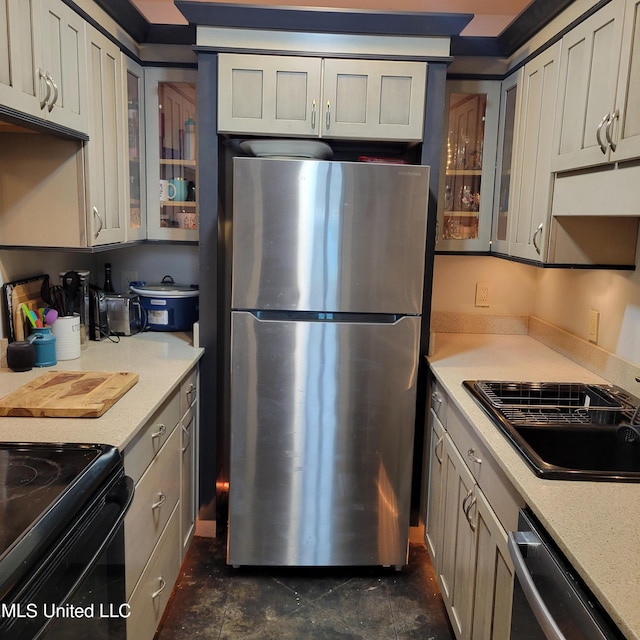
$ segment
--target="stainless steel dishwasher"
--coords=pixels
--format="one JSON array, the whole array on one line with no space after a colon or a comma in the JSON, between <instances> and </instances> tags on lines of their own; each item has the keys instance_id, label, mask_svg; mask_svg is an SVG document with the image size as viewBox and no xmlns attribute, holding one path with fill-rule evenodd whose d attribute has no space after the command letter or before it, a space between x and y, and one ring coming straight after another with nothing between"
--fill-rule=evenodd
<instances>
[{"instance_id":1,"label":"stainless steel dishwasher","mask_svg":"<svg viewBox=\"0 0 640 640\"><path fill-rule=\"evenodd\" d=\"M519 519L518 531L508 533L508 548L514 563L516 575L512 607L511 640L604 640L623 639L622 635L599 605L594 597L580 580L530 511L521 509Z\"/></svg>"}]
</instances>

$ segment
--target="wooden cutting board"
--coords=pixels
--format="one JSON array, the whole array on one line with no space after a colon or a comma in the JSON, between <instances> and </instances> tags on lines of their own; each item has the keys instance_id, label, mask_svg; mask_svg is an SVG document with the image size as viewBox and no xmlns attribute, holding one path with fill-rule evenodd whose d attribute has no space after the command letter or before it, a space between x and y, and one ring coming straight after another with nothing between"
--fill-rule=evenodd
<instances>
[{"instance_id":1,"label":"wooden cutting board","mask_svg":"<svg viewBox=\"0 0 640 640\"><path fill-rule=\"evenodd\" d=\"M53 371L45 373L6 396L0 399L0 416L51 417L79 417L84 418L99 417L104 413L130 389L137 383L139 377L137 373L118 372L114 373L104 372L69 372Z\"/></svg>"}]
</instances>

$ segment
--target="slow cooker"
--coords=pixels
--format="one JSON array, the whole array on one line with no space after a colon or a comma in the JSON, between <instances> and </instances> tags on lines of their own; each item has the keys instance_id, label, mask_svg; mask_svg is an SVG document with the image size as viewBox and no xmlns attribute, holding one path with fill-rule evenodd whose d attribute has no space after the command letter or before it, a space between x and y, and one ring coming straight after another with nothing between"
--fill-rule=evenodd
<instances>
[{"instance_id":1,"label":"slow cooker","mask_svg":"<svg viewBox=\"0 0 640 640\"><path fill-rule=\"evenodd\" d=\"M146 316L146 328L157 331L189 331L193 329L193 324L198 320L199 300L199 291L197 285L182 285L176 284L171 276L165 276L160 283L148 284L143 281L131 282L129 286L131 291L139 295L141 304Z\"/></svg>"}]
</instances>

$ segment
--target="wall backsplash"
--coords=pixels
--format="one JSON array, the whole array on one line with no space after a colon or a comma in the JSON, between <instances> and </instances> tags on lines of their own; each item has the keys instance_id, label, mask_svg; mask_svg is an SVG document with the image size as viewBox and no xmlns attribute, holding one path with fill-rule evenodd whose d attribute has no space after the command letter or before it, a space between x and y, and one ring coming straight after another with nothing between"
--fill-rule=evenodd
<instances>
[{"instance_id":1,"label":"wall backsplash","mask_svg":"<svg viewBox=\"0 0 640 640\"><path fill-rule=\"evenodd\" d=\"M178 284L198 284L198 247L190 245L149 244L117 249L96 253L67 252L36 250L31 251L15 250L0 251L0 285L6 282L42 274L49 274L52 279L57 277L60 271L75 270L91 270L90 282L99 286L104 285L104 263L111 262L114 287L119 291L124 291L124 273L136 273L139 280L150 282L158 282L166 275L171 275ZM6 337L4 322L4 311L0 315L0 337Z\"/></svg>"},{"instance_id":2,"label":"wall backsplash","mask_svg":"<svg viewBox=\"0 0 640 640\"><path fill-rule=\"evenodd\" d=\"M587 341L589 325L589 309L598 310L600 315L598 346L640 366L640 273L636 271L624 271L585 269L545 269L491 257L471 256L437 255L435 260L432 311L437 312L451 312L463 314L533 316ZM490 307L486 308L474 307L476 282L488 283ZM639 258L637 249L636 264Z\"/></svg>"}]
</instances>

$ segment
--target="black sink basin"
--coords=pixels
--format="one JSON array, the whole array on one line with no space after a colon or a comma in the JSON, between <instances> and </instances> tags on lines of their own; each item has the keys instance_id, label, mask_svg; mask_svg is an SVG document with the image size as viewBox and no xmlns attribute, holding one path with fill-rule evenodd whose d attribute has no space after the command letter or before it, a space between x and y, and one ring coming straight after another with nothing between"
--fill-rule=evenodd
<instances>
[{"instance_id":1,"label":"black sink basin","mask_svg":"<svg viewBox=\"0 0 640 640\"><path fill-rule=\"evenodd\" d=\"M464 386L483 407L538 476L553 479L627 481L640 482L640 438L630 437L625 426L633 422L640 400L613 385L589 385L581 383L533 383L490 381L465 381Z\"/></svg>"}]
</instances>

